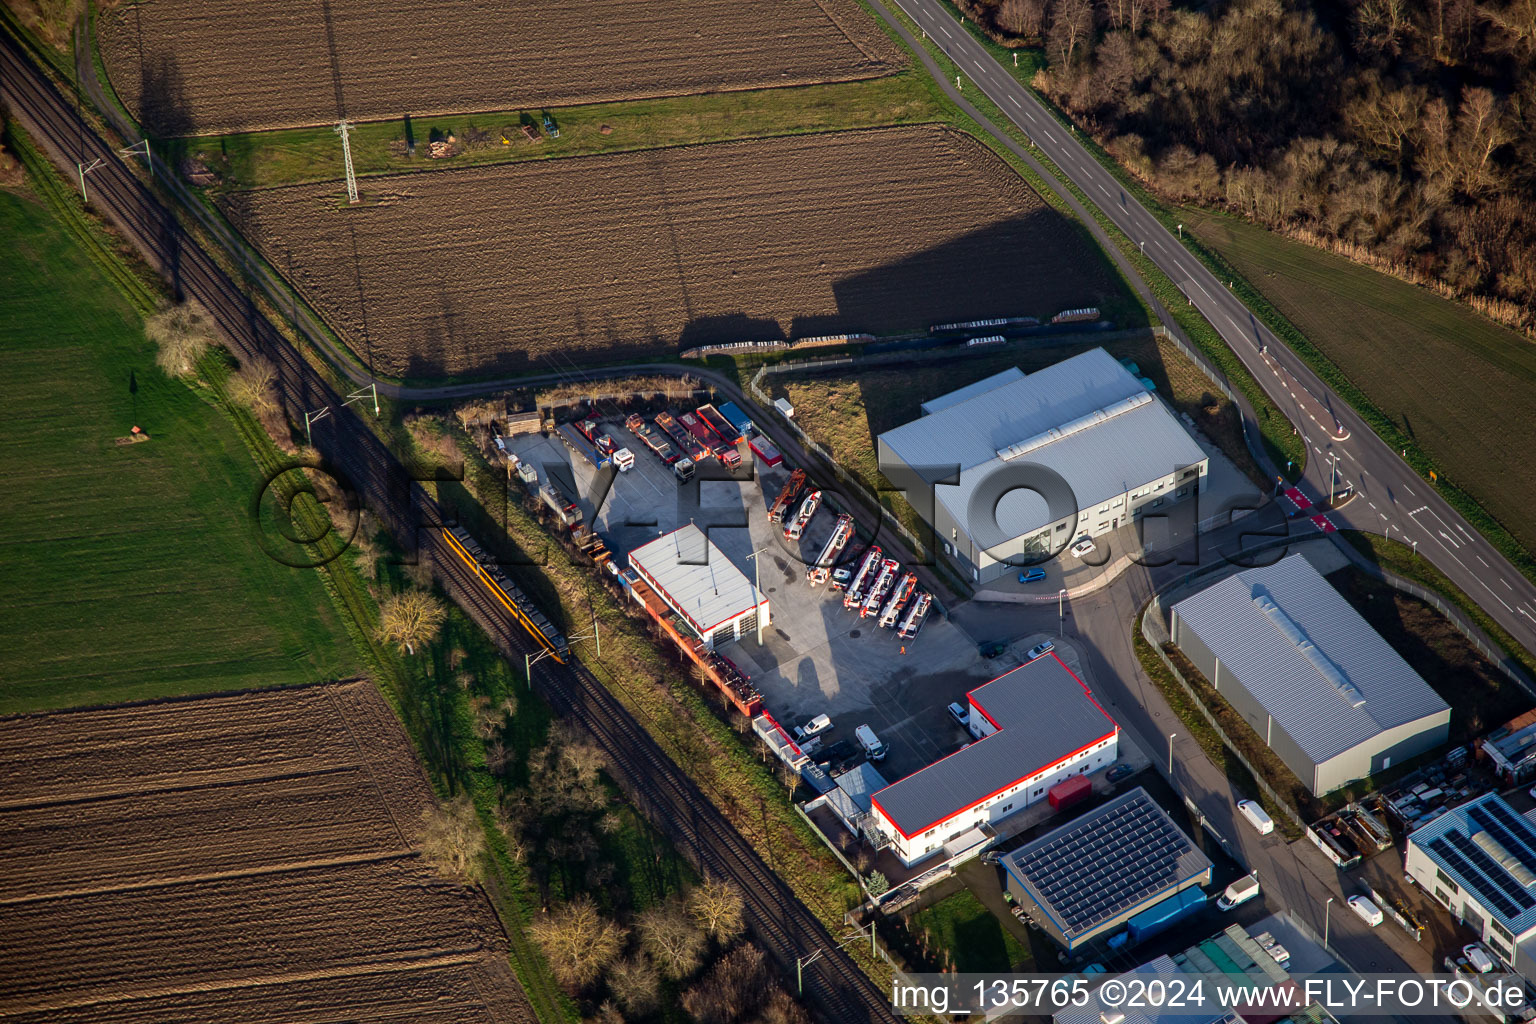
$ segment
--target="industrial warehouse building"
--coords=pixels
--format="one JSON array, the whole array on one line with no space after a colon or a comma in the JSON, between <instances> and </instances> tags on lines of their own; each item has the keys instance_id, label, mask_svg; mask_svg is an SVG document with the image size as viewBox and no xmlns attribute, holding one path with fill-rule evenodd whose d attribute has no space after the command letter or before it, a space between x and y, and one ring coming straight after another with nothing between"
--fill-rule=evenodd
<instances>
[{"instance_id":1,"label":"industrial warehouse building","mask_svg":"<svg viewBox=\"0 0 1536 1024\"><path fill-rule=\"evenodd\" d=\"M1448 733L1450 708L1313 567L1299 552L1269 566L1243 570L1172 607L1172 641L1314 794L1324 794L1445 743Z\"/></svg>"},{"instance_id":2,"label":"industrial warehouse building","mask_svg":"<svg viewBox=\"0 0 1536 1024\"><path fill-rule=\"evenodd\" d=\"M638 548L629 555L629 565L648 583L692 634L711 650L756 631L760 615L765 628L770 622L769 602L744 573L731 563L697 526L691 523Z\"/></svg>"},{"instance_id":3,"label":"industrial warehouse building","mask_svg":"<svg viewBox=\"0 0 1536 1024\"><path fill-rule=\"evenodd\" d=\"M1017 668L969 692L970 729L978 741L874 793L864 831L909 866L949 847L951 854L974 845L983 836L971 834L1043 798L1052 786L1068 777L1086 774L1112 764L1118 757L1118 726L1093 697L1088 689L1053 652Z\"/></svg>"},{"instance_id":4,"label":"industrial warehouse building","mask_svg":"<svg viewBox=\"0 0 1536 1024\"><path fill-rule=\"evenodd\" d=\"M1449 811L1409 834L1404 866L1410 879L1480 936L1484 943L1515 971L1528 979L1536 979L1536 828L1496 794L1488 794Z\"/></svg>"},{"instance_id":5,"label":"industrial warehouse building","mask_svg":"<svg viewBox=\"0 0 1536 1024\"><path fill-rule=\"evenodd\" d=\"M911 496L916 487L932 488L931 524L947 558L971 581L987 582L1006 574L1010 566L1039 560L1085 534L1097 536L1205 489L1209 459L1169 409L1143 383L1103 349L1094 349L1029 375L1013 368L923 404L921 418L880 435L877 441L881 471L898 486L908 489L914 505L926 513L927 495Z\"/></svg>"},{"instance_id":6,"label":"industrial warehouse building","mask_svg":"<svg viewBox=\"0 0 1536 1024\"><path fill-rule=\"evenodd\" d=\"M1211 882L1212 863L1175 824L1143 788L1138 787L1003 856L1000 861L1005 870L1009 894L1049 934L1069 950L1115 929L1164 901ZM1202 893L1185 898L1189 904L1205 902Z\"/></svg>"}]
</instances>

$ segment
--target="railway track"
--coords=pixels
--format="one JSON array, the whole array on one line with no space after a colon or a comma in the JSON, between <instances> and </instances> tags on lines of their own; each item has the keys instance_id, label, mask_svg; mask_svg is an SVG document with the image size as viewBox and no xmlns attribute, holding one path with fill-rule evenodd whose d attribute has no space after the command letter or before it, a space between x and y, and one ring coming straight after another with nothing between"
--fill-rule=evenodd
<instances>
[{"instance_id":1,"label":"railway track","mask_svg":"<svg viewBox=\"0 0 1536 1024\"><path fill-rule=\"evenodd\" d=\"M320 374L283 337L202 247L184 234L175 216L149 191L38 70L17 39L0 32L0 98L60 165L101 161L88 179L92 200L171 282L176 293L204 304L242 361L260 354L277 369L277 386L289 408L332 411L317 426L313 442L327 471L352 488L401 542L431 557L446 592L482 626L507 655L518 656L541 649L449 547L440 508ZM705 876L734 880L746 898L746 922L755 939L788 971L798 959L821 949L822 953L805 972L805 994L826 1019L841 1022L896 1021L888 999L836 944L824 927L624 707L586 668L573 659L566 664L541 662L530 680L557 712L582 726L606 753L617 781L637 807Z\"/></svg>"}]
</instances>

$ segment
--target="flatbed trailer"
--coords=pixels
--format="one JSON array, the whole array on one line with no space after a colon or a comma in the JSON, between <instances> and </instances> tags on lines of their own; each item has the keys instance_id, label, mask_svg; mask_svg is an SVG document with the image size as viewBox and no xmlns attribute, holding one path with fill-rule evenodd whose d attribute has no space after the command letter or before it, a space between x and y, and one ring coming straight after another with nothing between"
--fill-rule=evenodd
<instances>
[{"instance_id":1,"label":"flatbed trailer","mask_svg":"<svg viewBox=\"0 0 1536 1024\"><path fill-rule=\"evenodd\" d=\"M710 429L708 425L693 414L684 412L677 417L677 422L694 437L702 447L706 457L714 456L723 444L722 440Z\"/></svg>"},{"instance_id":2,"label":"flatbed trailer","mask_svg":"<svg viewBox=\"0 0 1536 1024\"><path fill-rule=\"evenodd\" d=\"M781 523L791 503L795 500L806 481L806 472L802 469L796 469L791 474L768 511L768 518L771 523Z\"/></svg>"},{"instance_id":3,"label":"flatbed trailer","mask_svg":"<svg viewBox=\"0 0 1536 1024\"><path fill-rule=\"evenodd\" d=\"M805 529L812 519L820 504L822 494L821 490L815 490L805 498L796 514L784 529L785 540L797 540L802 536Z\"/></svg>"},{"instance_id":4,"label":"flatbed trailer","mask_svg":"<svg viewBox=\"0 0 1536 1024\"><path fill-rule=\"evenodd\" d=\"M881 564L882 550L877 544L869 549L846 589L844 599L844 609L851 609L860 604L868 586L872 581Z\"/></svg>"},{"instance_id":5,"label":"flatbed trailer","mask_svg":"<svg viewBox=\"0 0 1536 1024\"><path fill-rule=\"evenodd\" d=\"M882 608L878 622L881 628L889 629L895 627L903 607L916 591L917 577L916 572L909 572L900 579Z\"/></svg>"},{"instance_id":6,"label":"flatbed trailer","mask_svg":"<svg viewBox=\"0 0 1536 1024\"><path fill-rule=\"evenodd\" d=\"M824 545L814 564L807 568L807 581L812 587L827 582L834 562L854 533L854 521L852 515L840 514L837 519L834 529Z\"/></svg>"},{"instance_id":7,"label":"flatbed trailer","mask_svg":"<svg viewBox=\"0 0 1536 1024\"><path fill-rule=\"evenodd\" d=\"M734 446L740 443L743 438L741 431L730 422L711 404L705 404L698 407L695 411L695 415L711 429L725 445Z\"/></svg>"},{"instance_id":8,"label":"flatbed trailer","mask_svg":"<svg viewBox=\"0 0 1536 1024\"><path fill-rule=\"evenodd\" d=\"M577 427L569 422L556 426L556 434L566 447L586 460L596 469L605 468L609 463L609 457L599 451Z\"/></svg>"},{"instance_id":9,"label":"flatbed trailer","mask_svg":"<svg viewBox=\"0 0 1536 1024\"><path fill-rule=\"evenodd\" d=\"M688 458L697 464L710 454L689 431L685 430L669 412L660 412L654 419L655 424L671 439Z\"/></svg>"},{"instance_id":10,"label":"flatbed trailer","mask_svg":"<svg viewBox=\"0 0 1536 1024\"><path fill-rule=\"evenodd\" d=\"M902 618L898 630L898 636L903 640L911 640L917 635L927 615L933 599L930 594L924 591L918 591L915 598L911 602L906 613Z\"/></svg>"},{"instance_id":11,"label":"flatbed trailer","mask_svg":"<svg viewBox=\"0 0 1536 1024\"><path fill-rule=\"evenodd\" d=\"M678 460L679 454L663 432L647 422L638 414L632 414L627 419L625 425L630 432L665 463L670 466Z\"/></svg>"}]
</instances>

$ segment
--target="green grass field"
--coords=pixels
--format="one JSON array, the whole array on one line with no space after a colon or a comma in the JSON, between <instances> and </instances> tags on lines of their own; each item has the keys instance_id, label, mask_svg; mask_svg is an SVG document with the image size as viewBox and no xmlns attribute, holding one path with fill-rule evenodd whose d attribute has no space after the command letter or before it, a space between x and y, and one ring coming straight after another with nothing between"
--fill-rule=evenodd
<instances>
[{"instance_id":1,"label":"green grass field","mask_svg":"<svg viewBox=\"0 0 1536 1024\"><path fill-rule=\"evenodd\" d=\"M135 311L42 205L0 192L0 281L0 375L7 383L7 437L0 459L8 481L0 559L8 568L0 612L10 628L0 659L0 713L306 682L358 674L355 651L316 573L277 565L259 547L246 509L260 483L255 465L226 419L186 387L160 374ZM114 443L137 423L153 437L150 441L124 447Z\"/></svg>"},{"instance_id":2,"label":"green grass field","mask_svg":"<svg viewBox=\"0 0 1536 1024\"><path fill-rule=\"evenodd\" d=\"M942 962L949 953L954 969L961 972L1006 972L1029 966L1032 961L1031 954L969 890L963 890L913 915L909 929L915 937L926 936L930 954Z\"/></svg>"},{"instance_id":3,"label":"green grass field","mask_svg":"<svg viewBox=\"0 0 1536 1024\"><path fill-rule=\"evenodd\" d=\"M1453 481L1491 513L1528 550L1536 550L1536 474L1509 471L1511 458L1536 449L1536 344L1487 320L1463 306L1398 279L1236 219L1185 210L1185 224L1229 262L1431 460L1442 478Z\"/></svg>"},{"instance_id":4,"label":"green grass field","mask_svg":"<svg viewBox=\"0 0 1536 1024\"><path fill-rule=\"evenodd\" d=\"M944 120L946 114L922 73L909 71L872 80L801 87L753 90L568 107L551 111L560 133L558 139L544 135L539 110L450 115L358 124L351 137L354 165L359 175L447 169L473 164L525 161L752 138ZM219 175L225 187L241 188L342 179L341 147L333 128L319 127L181 140L166 145L197 159ZM465 150L452 158L432 159L428 143L453 136ZM539 128L540 142L528 142L519 127L528 122ZM415 143L415 155L407 155L407 141Z\"/></svg>"}]
</instances>

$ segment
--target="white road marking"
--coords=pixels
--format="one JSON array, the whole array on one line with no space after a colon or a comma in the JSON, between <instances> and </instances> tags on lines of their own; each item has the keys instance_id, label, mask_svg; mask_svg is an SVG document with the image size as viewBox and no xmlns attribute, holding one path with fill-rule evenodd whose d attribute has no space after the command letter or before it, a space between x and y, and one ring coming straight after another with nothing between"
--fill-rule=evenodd
<instances>
[{"instance_id":1,"label":"white road marking","mask_svg":"<svg viewBox=\"0 0 1536 1024\"><path fill-rule=\"evenodd\" d=\"M1106 189L1102 183L1097 183L1097 186L1101 192L1107 196L1105 197L1111 197L1111 194L1108 189Z\"/></svg>"},{"instance_id":2,"label":"white road marking","mask_svg":"<svg viewBox=\"0 0 1536 1024\"><path fill-rule=\"evenodd\" d=\"M951 34L946 26L940 25L940 30L947 38L952 38Z\"/></svg>"},{"instance_id":3,"label":"white road marking","mask_svg":"<svg viewBox=\"0 0 1536 1024\"><path fill-rule=\"evenodd\" d=\"M1491 567L1489 563L1484 559L1483 559L1481 555L1477 555L1478 560L1486 567Z\"/></svg>"},{"instance_id":4,"label":"white road marking","mask_svg":"<svg viewBox=\"0 0 1536 1024\"><path fill-rule=\"evenodd\" d=\"M1513 591L1513 587L1505 580L1501 576L1500 582L1509 590Z\"/></svg>"}]
</instances>

